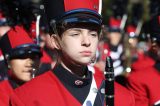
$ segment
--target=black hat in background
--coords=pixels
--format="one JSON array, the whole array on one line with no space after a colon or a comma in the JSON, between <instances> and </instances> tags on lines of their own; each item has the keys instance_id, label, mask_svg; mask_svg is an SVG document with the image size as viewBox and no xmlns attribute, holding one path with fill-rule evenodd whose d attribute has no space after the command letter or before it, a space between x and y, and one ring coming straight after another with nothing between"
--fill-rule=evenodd
<instances>
[{"instance_id":1,"label":"black hat in background","mask_svg":"<svg viewBox=\"0 0 160 106\"><path fill-rule=\"evenodd\" d=\"M34 43L33 41L25 31L23 28L24 27L17 26L13 28L8 31L0 40L0 47L5 58L6 59L20 58L24 58L25 56L34 55L34 54L39 56L40 57L42 56L42 52L40 46Z\"/></svg>"}]
</instances>

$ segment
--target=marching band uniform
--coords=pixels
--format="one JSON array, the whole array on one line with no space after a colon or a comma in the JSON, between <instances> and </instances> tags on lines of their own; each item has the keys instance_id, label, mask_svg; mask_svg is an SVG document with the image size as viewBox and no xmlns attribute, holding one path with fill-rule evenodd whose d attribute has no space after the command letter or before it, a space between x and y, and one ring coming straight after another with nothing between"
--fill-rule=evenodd
<instances>
[{"instance_id":1,"label":"marching band uniform","mask_svg":"<svg viewBox=\"0 0 160 106\"><path fill-rule=\"evenodd\" d=\"M110 53L110 55L113 61L114 72L115 76L118 76L122 74L124 69L123 64L122 55L123 57L123 50L124 52L123 47L121 40L123 35L122 36L122 32L120 28L121 20L122 19L117 19L113 17L111 17L109 21L109 27L108 32L109 32L107 36L109 37L109 41L110 41L108 45L109 45ZM112 44L113 40L114 40L112 36L119 38L119 42L116 43L118 44Z\"/></svg>"},{"instance_id":2,"label":"marching band uniform","mask_svg":"<svg viewBox=\"0 0 160 106\"><path fill-rule=\"evenodd\" d=\"M37 53L37 55L41 55L41 50L39 46L34 44L32 40L30 39L28 35L24 30L23 28L19 26L14 26L16 27L12 28L1 38L0 43L0 44L3 54L5 58L5 62L7 63L7 59L9 55L9 59L14 58L16 58L18 56L23 56L35 53ZM14 89L22 84L18 79L9 74L9 75L9 79L4 81L0 82L0 106L7 106L9 105L9 101L10 95L13 95L14 93L13 89ZM9 73L10 73L11 70L8 70ZM26 44L30 44L31 45L26 45ZM21 83L18 83L19 82Z\"/></svg>"},{"instance_id":3,"label":"marching band uniform","mask_svg":"<svg viewBox=\"0 0 160 106\"><path fill-rule=\"evenodd\" d=\"M52 106L54 103L54 106L80 106L84 103L83 102L87 96L87 92L89 92L89 85L91 84L92 80L91 76L91 72L95 73L94 76L97 86L98 89L93 89L93 92L97 92L99 93L95 100L95 102L94 106L105 106L103 98L104 98L104 91L103 93L104 87L103 89L102 85L104 78L104 77L103 73L96 68L95 68L94 72L90 66L90 71L89 71L86 79L81 79L75 76L71 75L71 73L67 72L61 65L54 67L54 70L47 72L43 75L39 76L26 84L26 86L21 86L21 88L17 88L15 93L19 96L17 98L16 95L12 96L12 102L13 106L21 106L25 105L29 106L33 106L37 105L42 106ZM115 106L134 106L134 97L132 93L117 83L115 83ZM102 103L98 102L99 99L103 100ZM82 91L81 91L76 88L83 89ZM44 91L50 92L49 93L49 94L45 92ZM78 100L78 97L82 97L80 98ZM64 73L62 75L61 71L62 72ZM44 85L46 86L44 88L43 84ZM32 96L29 95L32 94ZM78 92L80 93L75 93Z\"/></svg>"},{"instance_id":4,"label":"marching band uniform","mask_svg":"<svg viewBox=\"0 0 160 106\"><path fill-rule=\"evenodd\" d=\"M88 70L88 74L85 79L82 79L72 75L72 74L67 71L60 65L59 65L55 67L53 71L51 71L47 72L40 76L38 76L33 80L30 82L25 85L27 86L21 86L21 88L19 90L17 87L16 92L16 93L21 101L26 105L33 106L37 104L40 106L52 106L54 103L54 106L79 106L83 105L83 104L85 100L88 95L89 91L96 92L98 92L97 96L95 99L95 104L100 105L104 105L104 92L100 92L102 86L103 84L103 91L104 89L104 84L102 83L103 79L100 75L97 76L95 72L94 78L96 83L97 89L95 88L90 90L91 83L93 79L92 73L89 71ZM15 105L19 106L21 105L17 104ZM43 92L46 91L50 93ZM42 86L45 85L45 87ZM32 94L32 96L29 95ZM39 89L36 88L38 87Z\"/></svg>"}]
</instances>

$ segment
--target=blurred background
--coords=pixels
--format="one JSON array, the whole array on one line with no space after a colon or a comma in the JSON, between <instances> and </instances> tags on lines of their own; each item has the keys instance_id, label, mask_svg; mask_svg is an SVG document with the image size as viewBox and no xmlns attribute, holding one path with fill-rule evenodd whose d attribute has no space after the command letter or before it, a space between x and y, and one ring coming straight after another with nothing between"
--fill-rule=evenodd
<instances>
[{"instance_id":1,"label":"blurred background","mask_svg":"<svg viewBox=\"0 0 160 106\"><path fill-rule=\"evenodd\" d=\"M131 21L133 20L136 21L139 19L141 19L145 21L149 19L151 14L152 16L156 11L157 13L158 9L159 1L157 0L103 0L103 5L102 14L104 18L104 23L107 24L110 16L122 17L125 14L129 15L128 16L128 20Z\"/></svg>"},{"instance_id":2,"label":"blurred background","mask_svg":"<svg viewBox=\"0 0 160 106\"><path fill-rule=\"evenodd\" d=\"M97 53L97 57L96 66L100 68L102 70L104 70L105 64L104 65L105 57L107 56L111 56L113 60L113 64L114 68L115 76L116 81L125 86L127 76L131 73L129 72L134 71L134 63L139 59L145 54L147 54L150 47L151 47L150 28L149 20L155 15L159 14L160 1L158 0L102 0L103 4L102 7L103 25L104 23L102 30L102 38L99 44L99 45Z\"/></svg>"}]
</instances>

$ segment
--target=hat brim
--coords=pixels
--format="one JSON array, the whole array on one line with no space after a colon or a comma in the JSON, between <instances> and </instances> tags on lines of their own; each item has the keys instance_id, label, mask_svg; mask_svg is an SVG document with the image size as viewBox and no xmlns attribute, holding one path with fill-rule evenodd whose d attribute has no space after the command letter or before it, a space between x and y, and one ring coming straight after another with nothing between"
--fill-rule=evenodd
<instances>
[{"instance_id":1,"label":"hat brim","mask_svg":"<svg viewBox=\"0 0 160 106\"><path fill-rule=\"evenodd\" d=\"M63 24L72 23L89 23L94 24L98 26L101 26L102 24L102 18L99 14L94 11L86 9L76 9L78 10L74 10L66 12L61 18L60 23L65 23Z\"/></svg>"},{"instance_id":2,"label":"hat brim","mask_svg":"<svg viewBox=\"0 0 160 106\"><path fill-rule=\"evenodd\" d=\"M107 30L110 32L121 32L121 29L116 27L111 27Z\"/></svg>"},{"instance_id":3,"label":"hat brim","mask_svg":"<svg viewBox=\"0 0 160 106\"><path fill-rule=\"evenodd\" d=\"M76 9L78 10L73 10L65 13L60 19L57 19L56 24L58 28L57 30L61 29L62 30L58 33L62 33L65 30L69 28L81 27L95 29L99 31L101 29L102 21L102 17L97 13L91 10L85 9ZM54 24L50 24L52 28L53 25Z\"/></svg>"},{"instance_id":4,"label":"hat brim","mask_svg":"<svg viewBox=\"0 0 160 106\"><path fill-rule=\"evenodd\" d=\"M33 57L34 56L38 56L39 58L42 57L42 52L40 46L39 46L35 44L24 44L26 45L22 45L11 50L11 52L7 55L9 55L9 59L22 58L29 57L29 56Z\"/></svg>"}]
</instances>

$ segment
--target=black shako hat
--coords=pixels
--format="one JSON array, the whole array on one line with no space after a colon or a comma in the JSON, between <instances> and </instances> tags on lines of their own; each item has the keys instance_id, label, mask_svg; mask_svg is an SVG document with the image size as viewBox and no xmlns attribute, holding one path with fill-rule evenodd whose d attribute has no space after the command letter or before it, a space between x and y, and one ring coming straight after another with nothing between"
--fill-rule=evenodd
<instances>
[{"instance_id":1,"label":"black shako hat","mask_svg":"<svg viewBox=\"0 0 160 106\"><path fill-rule=\"evenodd\" d=\"M33 56L38 55L40 58L42 55L42 51L39 45L35 44L32 39L31 39L27 33L23 28L24 27L16 26L15 27L9 30L0 40L0 47L5 58L6 59L21 58L25 58L25 56Z\"/></svg>"},{"instance_id":2,"label":"black shako hat","mask_svg":"<svg viewBox=\"0 0 160 106\"><path fill-rule=\"evenodd\" d=\"M54 29L55 29L59 32L57 33L61 32L61 33L68 28L77 27L87 27L92 29L100 30L101 28L102 22L102 18L100 14L98 13L100 10L100 1L98 0L62 0L44 0L44 3L45 11L50 28L52 32L50 33L56 33Z\"/></svg>"}]
</instances>

